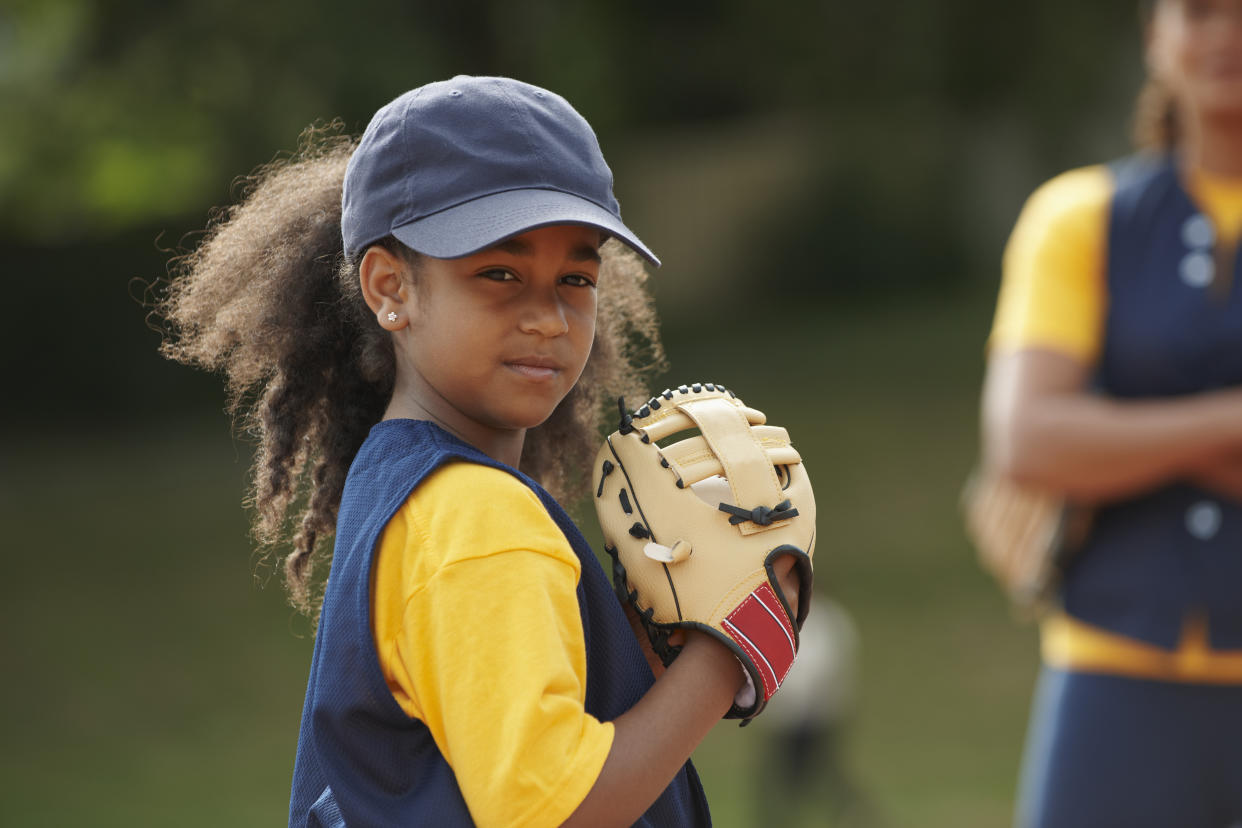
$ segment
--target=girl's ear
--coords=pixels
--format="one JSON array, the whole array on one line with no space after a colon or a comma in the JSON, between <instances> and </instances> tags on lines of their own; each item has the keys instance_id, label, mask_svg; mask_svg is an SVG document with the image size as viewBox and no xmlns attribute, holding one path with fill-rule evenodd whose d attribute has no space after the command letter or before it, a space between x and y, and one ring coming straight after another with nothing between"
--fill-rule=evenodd
<instances>
[{"instance_id":1,"label":"girl's ear","mask_svg":"<svg viewBox=\"0 0 1242 828\"><path fill-rule=\"evenodd\" d=\"M365 302L375 314L381 327L390 331L396 331L408 326L410 309L408 303L412 295L407 283L404 262L397 256L381 246L373 245L366 251L359 267L360 286Z\"/></svg>"}]
</instances>

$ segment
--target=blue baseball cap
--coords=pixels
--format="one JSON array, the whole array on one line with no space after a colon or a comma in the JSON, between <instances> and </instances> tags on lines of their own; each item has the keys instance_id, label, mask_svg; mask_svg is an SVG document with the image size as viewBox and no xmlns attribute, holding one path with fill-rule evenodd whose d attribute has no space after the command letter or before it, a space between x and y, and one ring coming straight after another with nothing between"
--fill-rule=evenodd
<instances>
[{"instance_id":1,"label":"blue baseball cap","mask_svg":"<svg viewBox=\"0 0 1242 828\"><path fill-rule=\"evenodd\" d=\"M661 262L621 220L619 205L612 192L613 177L590 125L564 98L541 88L508 78L462 76L417 87L394 100L376 112L348 163L342 197L342 237L346 254L352 258L380 239L391 234L413 250L435 258L457 258L477 252L507 238L543 226L568 223L593 226L622 241L657 267Z\"/></svg>"}]
</instances>

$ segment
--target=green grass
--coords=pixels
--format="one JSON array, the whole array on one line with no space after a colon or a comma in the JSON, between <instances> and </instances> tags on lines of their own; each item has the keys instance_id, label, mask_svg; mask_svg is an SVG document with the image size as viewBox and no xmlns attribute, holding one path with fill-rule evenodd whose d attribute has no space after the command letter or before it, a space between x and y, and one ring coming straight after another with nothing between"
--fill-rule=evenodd
<instances>
[{"instance_id":1,"label":"green grass","mask_svg":"<svg viewBox=\"0 0 1242 828\"><path fill-rule=\"evenodd\" d=\"M722 380L789 429L813 476L818 512L817 591L830 595L851 611L860 630L861 703L848 733L845 764L873 807L840 825L1001 826L1009 821L1030 692L1036 670L1034 631L1012 624L1001 596L978 568L961 529L956 500L976 452L977 408L988 308L976 303L955 307L913 306L851 317L841 314L792 321L775 353L752 350L752 341L734 345L670 343L674 379L721 374L720 364L731 369ZM696 754L720 826L754 825L744 773L739 761L763 724L762 717L753 729L717 728Z\"/></svg>"},{"instance_id":2,"label":"green grass","mask_svg":"<svg viewBox=\"0 0 1242 828\"><path fill-rule=\"evenodd\" d=\"M284 813L310 643L305 624L294 620L277 588L257 589L239 497L243 487L242 454L232 445L223 420L210 427L157 435L66 436L57 442L34 441L7 449L2 518L11 552L3 592L6 674L2 702L12 716L6 726L0 794L13 825L273 825Z\"/></svg>"},{"instance_id":3,"label":"green grass","mask_svg":"<svg viewBox=\"0 0 1242 828\"><path fill-rule=\"evenodd\" d=\"M311 645L307 623L286 607L277 579L260 588L241 508L248 449L232 440L221 418L131 433L30 435L4 446L0 466L0 515L6 538L6 577L0 589L0 639L7 664L0 699L7 711L0 784L7 822L24 825L278 825L285 817L296 733ZM832 798L822 785L807 791L810 825L997 826L1008 823L1027 706L1036 667L1034 632L1011 623L1002 599L975 564L956 513L958 490L975 454L976 408L988 309L979 302L773 319L670 340L671 381L721 380L789 429L811 472L818 505L817 588L849 608L861 632L861 700L845 738L843 761L869 808L835 824L826 817ZM696 755L719 827L757 825L752 762L767 734L762 717L753 727L718 726Z\"/></svg>"}]
</instances>

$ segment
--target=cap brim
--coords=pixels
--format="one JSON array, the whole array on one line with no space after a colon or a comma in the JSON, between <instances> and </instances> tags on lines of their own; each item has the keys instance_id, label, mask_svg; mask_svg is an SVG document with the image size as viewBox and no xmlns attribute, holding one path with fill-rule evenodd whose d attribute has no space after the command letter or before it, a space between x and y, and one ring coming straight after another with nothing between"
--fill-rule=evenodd
<instances>
[{"instance_id":1,"label":"cap brim","mask_svg":"<svg viewBox=\"0 0 1242 828\"><path fill-rule=\"evenodd\" d=\"M449 208L393 230L392 235L415 251L436 258L451 259L470 255L511 237L541 227L560 224L577 224L593 226L620 240L656 267L660 265L659 259L613 214L592 202L561 191L541 189L518 189L484 196Z\"/></svg>"}]
</instances>

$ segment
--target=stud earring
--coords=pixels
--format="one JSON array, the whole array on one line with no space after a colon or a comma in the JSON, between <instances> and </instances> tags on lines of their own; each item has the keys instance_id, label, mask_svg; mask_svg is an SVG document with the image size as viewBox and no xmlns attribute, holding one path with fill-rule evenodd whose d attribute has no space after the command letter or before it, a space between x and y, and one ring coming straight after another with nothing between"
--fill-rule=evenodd
<instances>
[{"instance_id":1,"label":"stud earring","mask_svg":"<svg viewBox=\"0 0 1242 828\"><path fill-rule=\"evenodd\" d=\"M390 312L386 315L389 322L393 322L397 321L398 317L397 312Z\"/></svg>"}]
</instances>

